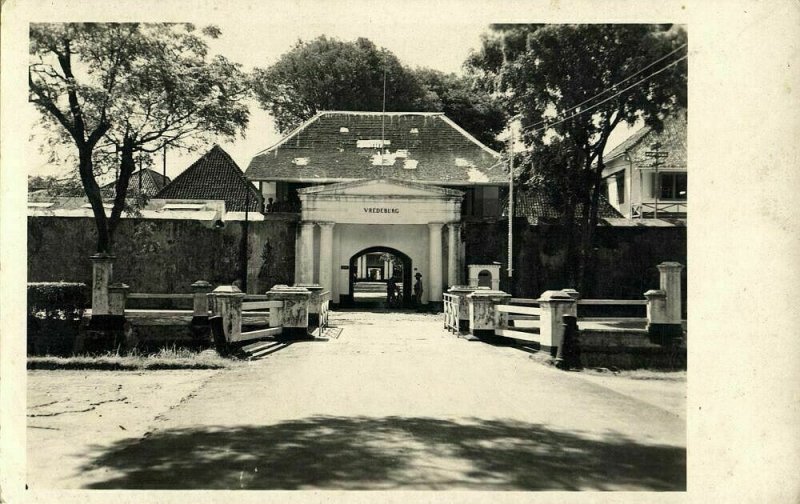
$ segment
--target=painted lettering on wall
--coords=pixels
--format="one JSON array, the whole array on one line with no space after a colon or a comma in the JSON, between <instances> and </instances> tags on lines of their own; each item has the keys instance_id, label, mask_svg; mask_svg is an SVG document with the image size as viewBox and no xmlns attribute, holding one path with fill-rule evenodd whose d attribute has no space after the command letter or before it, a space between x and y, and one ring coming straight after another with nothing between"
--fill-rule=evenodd
<instances>
[{"instance_id":1,"label":"painted lettering on wall","mask_svg":"<svg viewBox=\"0 0 800 504\"><path fill-rule=\"evenodd\" d=\"M363 207L365 213L382 213L399 214L399 208L392 208L372 207Z\"/></svg>"}]
</instances>

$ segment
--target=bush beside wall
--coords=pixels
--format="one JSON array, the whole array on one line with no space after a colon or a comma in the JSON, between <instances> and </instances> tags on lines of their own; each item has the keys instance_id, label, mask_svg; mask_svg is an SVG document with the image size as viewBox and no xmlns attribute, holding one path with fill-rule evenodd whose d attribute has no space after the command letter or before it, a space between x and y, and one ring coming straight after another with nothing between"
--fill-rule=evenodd
<instances>
[{"instance_id":1,"label":"bush beside wall","mask_svg":"<svg viewBox=\"0 0 800 504\"><path fill-rule=\"evenodd\" d=\"M73 350L79 329L82 315L89 303L89 289L85 283L48 282L28 283L27 296L28 315L27 320L27 351L29 355L69 355Z\"/></svg>"}]
</instances>

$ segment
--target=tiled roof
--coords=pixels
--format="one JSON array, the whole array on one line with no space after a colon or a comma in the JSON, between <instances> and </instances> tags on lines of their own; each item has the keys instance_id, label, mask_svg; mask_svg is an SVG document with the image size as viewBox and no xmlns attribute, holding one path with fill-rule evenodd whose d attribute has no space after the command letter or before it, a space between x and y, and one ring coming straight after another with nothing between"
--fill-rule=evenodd
<instances>
[{"instance_id":1,"label":"tiled roof","mask_svg":"<svg viewBox=\"0 0 800 504\"><path fill-rule=\"evenodd\" d=\"M304 182L336 181L385 177L428 183L459 185L497 184L506 182L507 175L499 154L481 143L441 113L397 112L387 113L369 112L328 111L321 112L289 134L277 144L255 156L246 170L250 180L278 180ZM381 138L385 140L385 156L381 158Z\"/></svg>"},{"instance_id":2,"label":"tiled roof","mask_svg":"<svg viewBox=\"0 0 800 504\"><path fill-rule=\"evenodd\" d=\"M128 196L135 196L139 194L141 185L141 192L149 197L153 197L164 187L171 182L169 178L149 168L134 171L130 178L127 193ZM103 198L113 198L115 195L115 188L116 180L100 187Z\"/></svg>"},{"instance_id":3,"label":"tiled roof","mask_svg":"<svg viewBox=\"0 0 800 504\"><path fill-rule=\"evenodd\" d=\"M156 197L162 199L184 199L225 200L225 210L230 212L245 211L248 190L250 193L248 211L261 211L262 198L259 192L250 182L246 180L242 171L229 155L217 144L213 148L196 161L159 192Z\"/></svg>"},{"instance_id":4,"label":"tiled roof","mask_svg":"<svg viewBox=\"0 0 800 504\"><path fill-rule=\"evenodd\" d=\"M530 225L536 225L542 223L556 222L561 216L556 206L550 197L543 192L528 188L515 192L515 206L514 211L515 217L526 217ZM611 218L619 218L623 217L617 210L612 207L605 196L601 194L599 203L598 216L599 219ZM576 216L582 215L583 211L583 206L581 203L576 210ZM507 206L508 201L507 197L503 204L504 214L508 215Z\"/></svg>"},{"instance_id":5,"label":"tiled roof","mask_svg":"<svg viewBox=\"0 0 800 504\"><path fill-rule=\"evenodd\" d=\"M649 127L644 127L640 129L604 156L604 162L607 164L628 152L632 161L641 166L649 166L653 161L645 156L646 151L652 150L652 144L659 141L662 145L661 151L669 153L661 166L665 169L676 169L687 170L687 114L685 110L681 110L664 120L664 127L661 133L656 133Z\"/></svg>"}]
</instances>

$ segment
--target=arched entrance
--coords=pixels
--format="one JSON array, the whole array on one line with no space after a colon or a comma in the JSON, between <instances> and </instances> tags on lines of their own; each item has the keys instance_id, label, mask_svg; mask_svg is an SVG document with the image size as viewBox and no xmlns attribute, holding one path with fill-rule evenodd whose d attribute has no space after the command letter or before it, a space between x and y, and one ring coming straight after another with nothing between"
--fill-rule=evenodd
<instances>
[{"instance_id":1,"label":"arched entrance","mask_svg":"<svg viewBox=\"0 0 800 504\"><path fill-rule=\"evenodd\" d=\"M409 256L393 248L382 246L374 246L362 250L354 254L349 261L349 288L348 297L354 305L372 305L385 304L386 298L386 285L393 276L401 291L401 306L406 307L411 306L412 276L412 262Z\"/></svg>"}]
</instances>

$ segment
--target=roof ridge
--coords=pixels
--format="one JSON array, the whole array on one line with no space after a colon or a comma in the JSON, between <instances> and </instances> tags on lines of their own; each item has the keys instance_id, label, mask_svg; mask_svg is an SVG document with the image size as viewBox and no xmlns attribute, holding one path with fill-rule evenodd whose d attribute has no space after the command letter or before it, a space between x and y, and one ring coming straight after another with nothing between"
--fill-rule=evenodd
<instances>
[{"instance_id":1,"label":"roof ridge","mask_svg":"<svg viewBox=\"0 0 800 504\"><path fill-rule=\"evenodd\" d=\"M446 112L440 111L436 112L432 111L397 111L389 112L375 111L331 110L322 110L317 113L323 115L331 114L352 115L409 115L432 116L444 116Z\"/></svg>"}]
</instances>

